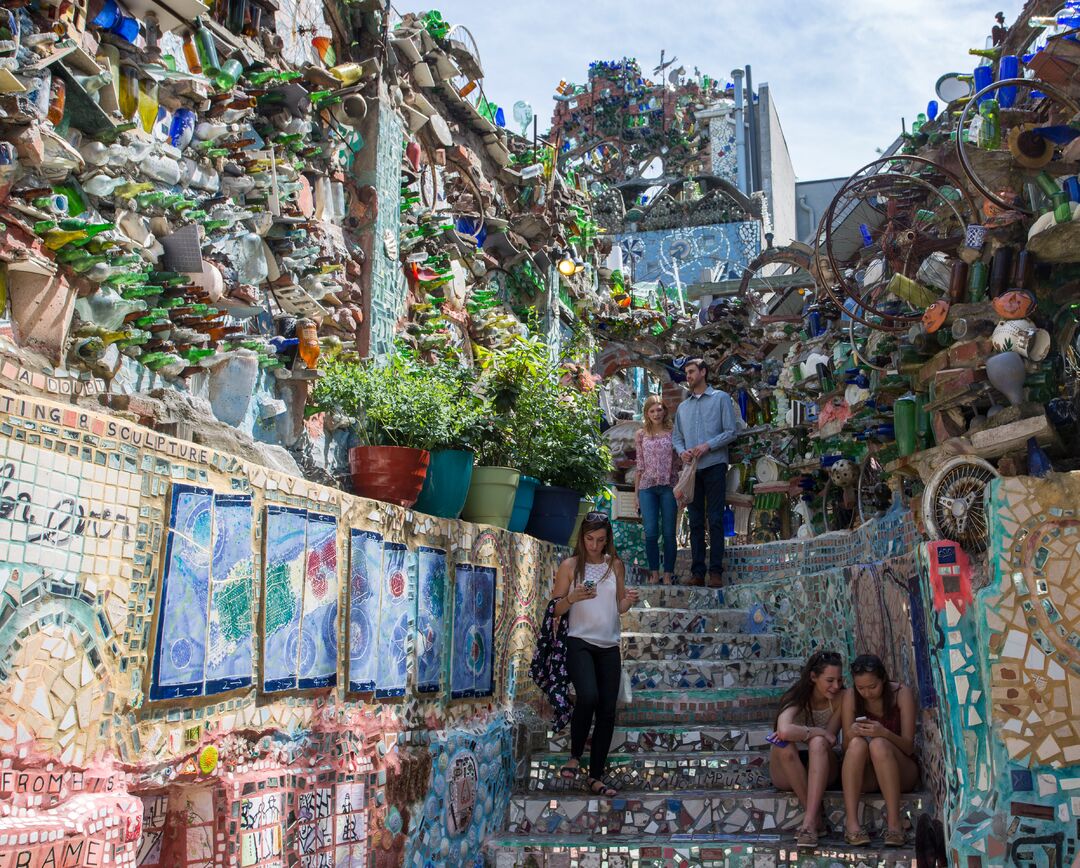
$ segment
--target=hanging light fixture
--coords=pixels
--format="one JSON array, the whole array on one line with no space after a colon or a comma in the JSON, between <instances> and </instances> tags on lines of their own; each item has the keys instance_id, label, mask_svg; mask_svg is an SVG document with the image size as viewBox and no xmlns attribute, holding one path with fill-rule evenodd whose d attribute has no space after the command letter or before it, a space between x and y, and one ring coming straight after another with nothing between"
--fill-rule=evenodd
<instances>
[{"instance_id":1,"label":"hanging light fixture","mask_svg":"<svg viewBox=\"0 0 1080 868\"><path fill-rule=\"evenodd\" d=\"M558 271L565 277L569 277L577 273L578 269L577 264L581 260L576 260L570 250L566 250L561 254L557 264Z\"/></svg>"}]
</instances>

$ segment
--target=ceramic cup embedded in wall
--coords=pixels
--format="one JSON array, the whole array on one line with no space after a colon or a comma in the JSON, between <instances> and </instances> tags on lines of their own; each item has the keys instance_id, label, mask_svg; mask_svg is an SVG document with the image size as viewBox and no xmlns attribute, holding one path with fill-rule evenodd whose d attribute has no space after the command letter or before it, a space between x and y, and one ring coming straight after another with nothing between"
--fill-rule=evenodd
<instances>
[{"instance_id":1,"label":"ceramic cup embedded in wall","mask_svg":"<svg viewBox=\"0 0 1080 868\"><path fill-rule=\"evenodd\" d=\"M1006 320L999 323L993 332L992 339L993 346L1000 352L1014 351L1023 357L1037 362L1044 360L1050 352L1051 340L1048 331L1036 327L1034 323L1026 319Z\"/></svg>"},{"instance_id":2,"label":"ceramic cup embedded in wall","mask_svg":"<svg viewBox=\"0 0 1080 868\"><path fill-rule=\"evenodd\" d=\"M1013 406L1017 406L1023 401L1024 393L1024 383L1026 376L1026 367L1023 359L1016 351L1008 351L991 356L986 363L987 376L991 384L1008 399Z\"/></svg>"}]
</instances>

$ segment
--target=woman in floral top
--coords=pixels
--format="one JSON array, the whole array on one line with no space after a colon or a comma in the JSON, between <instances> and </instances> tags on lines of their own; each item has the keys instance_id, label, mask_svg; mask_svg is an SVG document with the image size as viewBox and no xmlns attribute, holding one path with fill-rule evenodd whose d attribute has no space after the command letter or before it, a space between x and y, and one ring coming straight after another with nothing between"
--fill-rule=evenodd
<instances>
[{"instance_id":1,"label":"woman in floral top","mask_svg":"<svg viewBox=\"0 0 1080 868\"><path fill-rule=\"evenodd\" d=\"M660 566L659 537L662 529L664 541L664 584L672 584L677 550L676 535L677 505L673 487L678 477L678 469L672 444L672 421L660 395L650 395L644 403L644 426L636 434L636 451L637 469L635 488L644 529L645 545L651 583L658 583Z\"/></svg>"}]
</instances>

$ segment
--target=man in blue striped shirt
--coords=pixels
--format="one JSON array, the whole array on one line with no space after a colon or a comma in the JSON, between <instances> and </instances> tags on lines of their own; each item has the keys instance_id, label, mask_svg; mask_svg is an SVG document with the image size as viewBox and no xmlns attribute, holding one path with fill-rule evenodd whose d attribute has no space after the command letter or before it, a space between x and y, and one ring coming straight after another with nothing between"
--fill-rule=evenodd
<instances>
[{"instance_id":1,"label":"man in blue striped shirt","mask_svg":"<svg viewBox=\"0 0 1080 868\"><path fill-rule=\"evenodd\" d=\"M708 518L710 545L708 563L709 587L721 587L724 540L724 513L728 459L728 446L739 434L738 416L731 398L726 392L713 389L707 382L708 367L702 358L688 360L684 366L689 394L677 408L672 439L673 445L684 464L697 457L697 466L693 500L688 504L692 561L690 584L705 585L706 559L705 526Z\"/></svg>"}]
</instances>

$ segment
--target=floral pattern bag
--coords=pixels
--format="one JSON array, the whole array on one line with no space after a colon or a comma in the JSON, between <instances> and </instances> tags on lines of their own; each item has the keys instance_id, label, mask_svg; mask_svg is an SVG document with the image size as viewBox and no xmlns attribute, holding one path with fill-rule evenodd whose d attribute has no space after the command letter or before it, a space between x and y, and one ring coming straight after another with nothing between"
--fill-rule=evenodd
<instances>
[{"instance_id":1,"label":"floral pattern bag","mask_svg":"<svg viewBox=\"0 0 1080 868\"><path fill-rule=\"evenodd\" d=\"M537 640L537 646L530 668L530 676L546 695L554 711L553 731L557 732L565 728L573 712L573 706L569 697L570 680L566 668L566 640L568 632L568 619L555 614L554 608L561 598L556 598L549 602Z\"/></svg>"}]
</instances>

